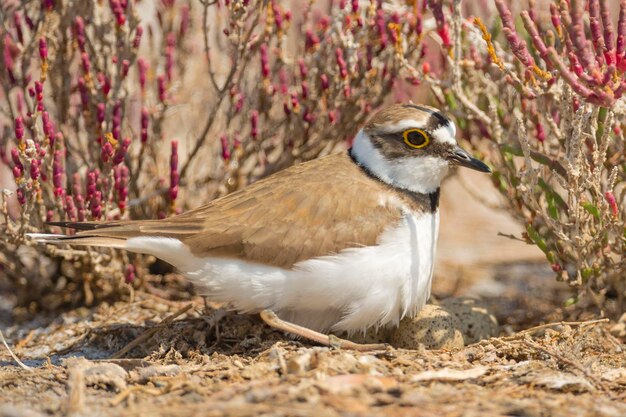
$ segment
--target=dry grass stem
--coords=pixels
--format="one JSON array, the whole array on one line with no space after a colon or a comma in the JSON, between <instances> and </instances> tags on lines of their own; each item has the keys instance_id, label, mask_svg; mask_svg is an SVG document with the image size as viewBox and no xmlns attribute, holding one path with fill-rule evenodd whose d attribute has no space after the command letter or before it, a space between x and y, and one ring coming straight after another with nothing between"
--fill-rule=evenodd
<instances>
[{"instance_id":1,"label":"dry grass stem","mask_svg":"<svg viewBox=\"0 0 626 417\"><path fill-rule=\"evenodd\" d=\"M7 350L15 362L23 369L29 371L33 372L33 368L30 367L23 363L13 352L7 342L2 332L2 330L0 330L0 340Z\"/></svg>"},{"instance_id":2,"label":"dry grass stem","mask_svg":"<svg viewBox=\"0 0 626 417\"><path fill-rule=\"evenodd\" d=\"M112 356L111 359L119 359L124 356L134 348L138 346L142 343L148 340L156 334L162 329L170 324L177 318L185 313L193 307L193 304L188 304L174 313L168 316L160 323L157 326L146 329L142 334L137 337L123 348Z\"/></svg>"}]
</instances>

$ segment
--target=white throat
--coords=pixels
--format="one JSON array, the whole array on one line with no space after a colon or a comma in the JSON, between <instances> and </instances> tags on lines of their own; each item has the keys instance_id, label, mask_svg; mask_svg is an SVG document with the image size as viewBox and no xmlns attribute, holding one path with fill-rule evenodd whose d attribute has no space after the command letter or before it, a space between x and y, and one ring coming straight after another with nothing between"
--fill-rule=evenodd
<instances>
[{"instance_id":1,"label":"white throat","mask_svg":"<svg viewBox=\"0 0 626 417\"><path fill-rule=\"evenodd\" d=\"M435 192L439 187L449 168L449 163L441 158L430 156L418 156L407 158L403 158L391 161L385 158L374 146L369 137L364 131L360 130L354 140L351 153L356 162L382 181L392 186L418 193L429 194Z\"/></svg>"}]
</instances>

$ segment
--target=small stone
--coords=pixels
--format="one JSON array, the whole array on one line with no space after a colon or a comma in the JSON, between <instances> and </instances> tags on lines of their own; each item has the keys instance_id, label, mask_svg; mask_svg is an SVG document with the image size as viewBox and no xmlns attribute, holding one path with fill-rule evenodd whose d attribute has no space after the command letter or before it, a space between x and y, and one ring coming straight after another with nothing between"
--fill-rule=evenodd
<instances>
[{"instance_id":1,"label":"small stone","mask_svg":"<svg viewBox=\"0 0 626 417\"><path fill-rule=\"evenodd\" d=\"M466 345L472 344L484 339L496 336L498 335L498 324L496 319L479 300L465 297L443 299L440 304L443 309L456 316L460 324L459 330L461 331Z\"/></svg>"},{"instance_id":2,"label":"small stone","mask_svg":"<svg viewBox=\"0 0 626 417\"><path fill-rule=\"evenodd\" d=\"M621 322L614 325L610 328L610 332L614 337L621 338L626 338L626 323L621 323Z\"/></svg>"},{"instance_id":3,"label":"small stone","mask_svg":"<svg viewBox=\"0 0 626 417\"><path fill-rule=\"evenodd\" d=\"M99 387L103 386L111 388L117 392L123 391L127 386L126 378L128 377L128 373L120 366L112 363L100 363L102 364L97 364L88 368L84 371L85 381L86 385Z\"/></svg>"},{"instance_id":4,"label":"small stone","mask_svg":"<svg viewBox=\"0 0 626 417\"><path fill-rule=\"evenodd\" d=\"M464 344L463 336L460 330L461 326L457 317L439 306L427 304L422 309L414 318L405 317L400 323L398 328L393 331L390 341L393 346L398 348L413 349L417 349L421 344L431 349L453 349L462 348Z\"/></svg>"},{"instance_id":5,"label":"small stone","mask_svg":"<svg viewBox=\"0 0 626 417\"><path fill-rule=\"evenodd\" d=\"M79 372L84 377L84 383L88 386L111 388L116 392L120 392L127 388L127 384L126 380L129 373L120 366L116 364L107 362L93 362L84 358L76 357L64 359L64 365L71 371Z\"/></svg>"},{"instance_id":6,"label":"small stone","mask_svg":"<svg viewBox=\"0 0 626 417\"><path fill-rule=\"evenodd\" d=\"M626 386L626 368L614 368L605 370L601 376L602 379L608 381L624 386Z\"/></svg>"},{"instance_id":7,"label":"small stone","mask_svg":"<svg viewBox=\"0 0 626 417\"><path fill-rule=\"evenodd\" d=\"M287 360L286 367L287 373L291 374L300 375L311 369L312 359L312 355L310 351L308 351L292 357Z\"/></svg>"},{"instance_id":8,"label":"small stone","mask_svg":"<svg viewBox=\"0 0 626 417\"><path fill-rule=\"evenodd\" d=\"M626 313L624 313L617 322L617 323L613 325L610 329L610 333L614 336L622 339L626 338Z\"/></svg>"},{"instance_id":9,"label":"small stone","mask_svg":"<svg viewBox=\"0 0 626 417\"><path fill-rule=\"evenodd\" d=\"M136 380L141 384L145 384L149 382L152 378L157 377L173 377L181 373L182 369L177 365L171 364L169 365L154 365L147 367L139 369L136 376Z\"/></svg>"},{"instance_id":10,"label":"small stone","mask_svg":"<svg viewBox=\"0 0 626 417\"><path fill-rule=\"evenodd\" d=\"M0 407L0 417L42 417L45 415L40 413L24 407L15 405L7 404L2 404Z\"/></svg>"}]
</instances>

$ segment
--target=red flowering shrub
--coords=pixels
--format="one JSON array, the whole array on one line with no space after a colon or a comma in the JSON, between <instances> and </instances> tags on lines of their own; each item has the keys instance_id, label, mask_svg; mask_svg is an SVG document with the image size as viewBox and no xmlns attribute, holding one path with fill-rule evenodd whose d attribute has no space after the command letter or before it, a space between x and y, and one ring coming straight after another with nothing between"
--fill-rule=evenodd
<instances>
[{"instance_id":1,"label":"red flowering shrub","mask_svg":"<svg viewBox=\"0 0 626 417\"><path fill-rule=\"evenodd\" d=\"M487 26L479 19L453 14L452 22L464 36L457 36L461 49L451 67L451 85L443 92L450 97L443 104L458 117L463 135L484 152L494 168L493 183L505 197L506 209L526 225L526 232L521 238L542 250L558 279L566 282L579 291L572 302L584 294L593 294L592 300L604 311L618 316L625 310L626 282L626 159L624 151L626 68L626 1L582 0L519 3L495 0L495 19ZM523 9L518 15L510 10L512 6Z\"/></svg>"},{"instance_id":2,"label":"red flowering shrub","mask_svg":"<svg viewBox=\"0 0 626 417\"><path fill-rule=\"evenodd\" d=\"M483 20L462 13L461 0L430 0L399 2L334 0L327 4L252 0L142 1L68 2L48 0L23 3L2 2L0 14L7 17L0 28L3 59L0 63L0 153L6 176L14 175L13 198L4 193L0 261L23 306L34 302L52 309L59 303L91 302L143 283L146 260L125 253L28 245L25 232L56 232L45 221L162 217L199 205L291 164L347 147L355 131L374 109L390 98L406 99L414 95L416 85L429 86L436 104L455 116L460 134L493 165L495 187L506 197L506 208L527 226L522 239L541 248L558 277L582 291L598 294L601 306L623 312L626 269L625 245L626 189L624 143L626 72L626 0L554 1L526 6L501 0L466 3L466 8L487 17ZM52 306L46 294L63 294ZM518 15L508 9L510 5L527 9Z\"/></svg>"},{"instance_id":3,"label":"red flowering shrub","mask_svg":"<svg viewBox=\"0 0 626 417\"><path fill-rule=\"evenodd\" d=\"M358 126L389 97L395 85L408 76L411 83L419 83L420 73L400 73L402 61L419 63L425 52L421 7L388 7L380 2L335 2L332 7L300 7L296 17L284 1L164 1L158 3L123 0L103 2L63 2L51 0L18 4L2 2L0 13L8 18L0 30L3 58L0 64L0 113L2 163L14 172L13 198L5 193L0 254L4 273L16 288L20 306L35 303L51 309L62 303L88 302L122 292L130 285L140 286L146 262L131 254L102 250L31 246L24 238L26 232L57 232L45 222L163 217L203 203L295 162L310 159L348 145ZM448 28L436 29L445 37Z\"/></svg>"}]
</instances>

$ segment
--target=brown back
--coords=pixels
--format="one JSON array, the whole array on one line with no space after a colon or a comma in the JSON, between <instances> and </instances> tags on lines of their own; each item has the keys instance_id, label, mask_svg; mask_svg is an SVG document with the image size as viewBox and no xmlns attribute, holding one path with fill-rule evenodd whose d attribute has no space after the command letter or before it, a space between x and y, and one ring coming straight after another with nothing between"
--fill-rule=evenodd
<instances>
[{"instance_id":1,"label":"brown back","mask_svg":"<svg viewBox=\"0 0 626 417\"><path fill-rule=\"evenodd\" d=\"M401 220L403 210L396 204L382 204L386 196L398 199L414 210L429 211L428 201L424 200L423 204L396 192L385 184L368 176L344 152L290 167L239 191L213 201L206 205L178 216L161 220L106 223L93 230L79 232L77 236L99 236L125 239L137 236L160 236L181 239L196 256L239 258L249 261L287 268L300 261L315 257L334 254L346 248L374 245L383 231Z\"/></svg>"}]
</instances>

